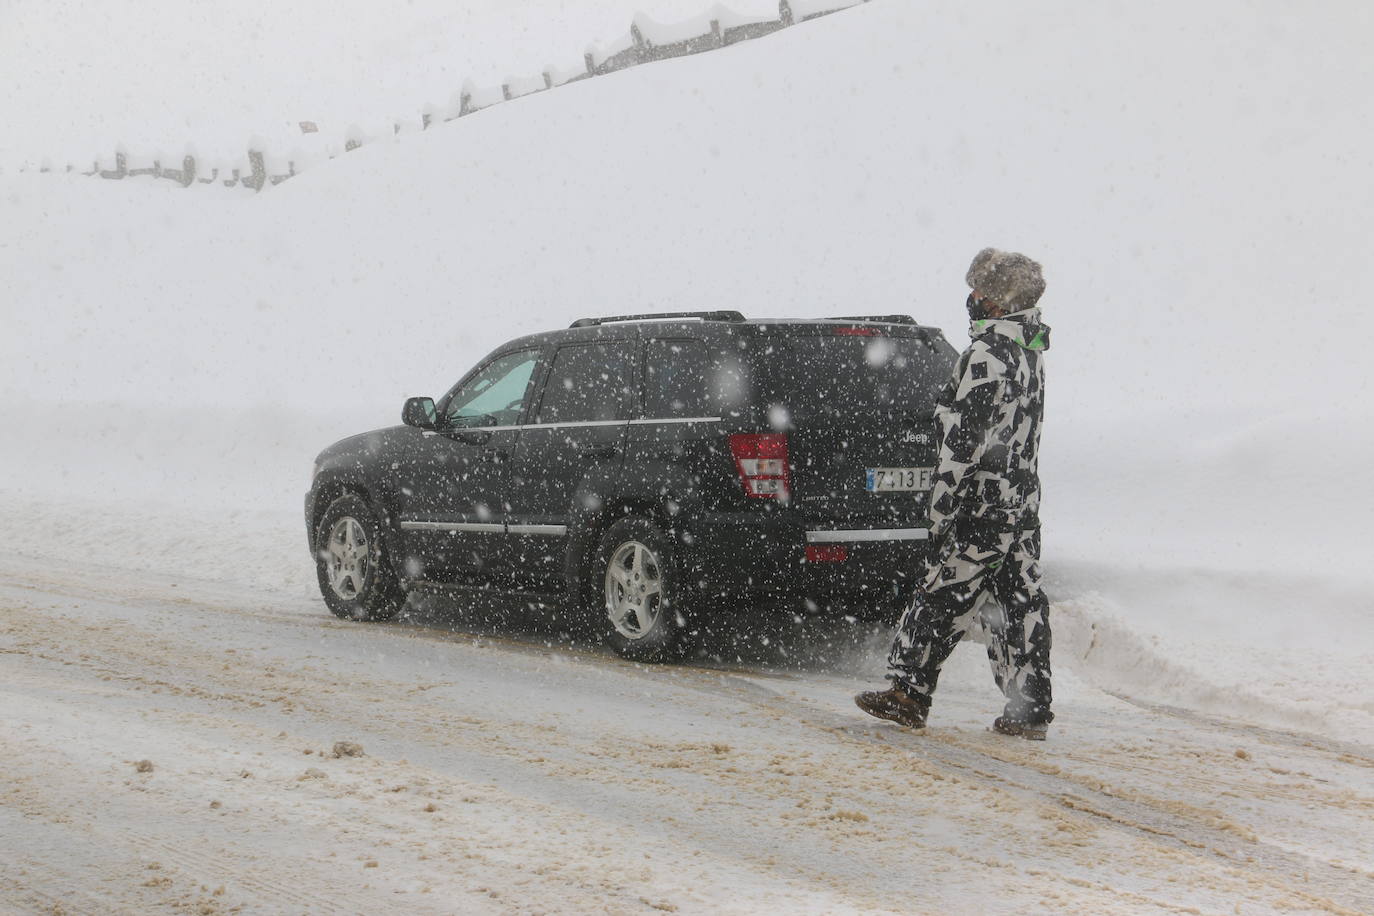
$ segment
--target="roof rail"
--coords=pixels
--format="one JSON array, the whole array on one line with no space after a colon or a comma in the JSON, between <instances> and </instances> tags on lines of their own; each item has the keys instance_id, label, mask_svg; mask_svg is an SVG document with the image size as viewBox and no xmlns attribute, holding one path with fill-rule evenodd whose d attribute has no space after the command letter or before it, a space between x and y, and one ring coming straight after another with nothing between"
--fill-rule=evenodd
<instances>
[{"instance_id":1,"label":"roof rail","mask_svg":"<svg viewBox=\"0 0 1374 916\"><path fill-rule=\"evenodd\" d=\"M579 319L571 324L572 328L595 326L609 323L669 319L696 319L707 321L744 322L745 318L742 313L732 310L718 310L716 311L705 311L652 313Z\"/></svg>"},{"instance_id":2,"label":"roof rail","mask_svg":"<svg viewBox=\"0 0 1374 916\"><path fill-rule=\"evenodd\" d=\"M892 315L864 316L832 316L824 320L850 321L877 323L902 324L918 324L912 316L894 314Z\"/></svg>"}]
</instances>

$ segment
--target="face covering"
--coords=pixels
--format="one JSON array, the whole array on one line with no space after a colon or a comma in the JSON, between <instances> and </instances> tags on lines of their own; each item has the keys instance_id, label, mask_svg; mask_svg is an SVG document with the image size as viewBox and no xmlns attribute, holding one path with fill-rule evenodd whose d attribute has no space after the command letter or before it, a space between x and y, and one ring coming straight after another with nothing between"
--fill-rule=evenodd
<instances>
[{"instance_id":1,"label":"face covering","mask_svg":"<svg viewBox=\"0 0 1374 916\"><path fill-rule=\"evenodd\" d=\"M971 320L977 321L993 317L990 311L992 307L991 301L988 297L976 298L974 293L971 292L966 302L966 307Z\"/></svg>"}]
</instances>

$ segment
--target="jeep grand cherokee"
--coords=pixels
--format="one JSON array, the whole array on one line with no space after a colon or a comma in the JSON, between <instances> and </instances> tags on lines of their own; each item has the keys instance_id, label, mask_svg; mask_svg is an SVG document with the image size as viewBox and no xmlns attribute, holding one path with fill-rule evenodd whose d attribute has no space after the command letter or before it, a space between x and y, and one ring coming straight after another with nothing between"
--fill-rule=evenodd
<instances>
[{"instance_id":1,"label":"jeep grand cherokee","mask_svg":"<svg viewBox=\"0 0 1374 916\"><path fill-rule=\"evenodd\" d=\"M612 646L627 658L658 659L713 615L745 616L776 606L801 613L892 615L903 601L928 534L918 509L936 459L931 409L957 355L940 333L905 316L749 321L736 311L582 319L567 329L516 338L489 355L440 398L408 398L400 425L345 439L320 453L304 509L324 601L340 617L370 621L392 617L415 586L453 584L535 593L591 610Z\"/></svg>"}]
</instances>

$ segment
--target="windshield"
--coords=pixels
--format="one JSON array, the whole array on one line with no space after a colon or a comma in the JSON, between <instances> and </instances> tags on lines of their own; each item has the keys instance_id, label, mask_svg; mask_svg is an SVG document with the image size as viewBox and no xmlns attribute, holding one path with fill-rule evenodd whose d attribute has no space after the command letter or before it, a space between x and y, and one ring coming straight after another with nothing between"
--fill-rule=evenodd
<instances>
[{"instance_id":1,"label":"windshield","mask_svg":"<svg viewBox=\"0 0 1374 916\"><path fill-rule=\"evenodd\" d=\"M518 422L526 391L538 358L538 350L526 350L505 355L490 362L475 375L450 395L445 411L445 416L450 424L458 424L490 417L494 425L508 425Z\"/></svg>"}]
</instances>

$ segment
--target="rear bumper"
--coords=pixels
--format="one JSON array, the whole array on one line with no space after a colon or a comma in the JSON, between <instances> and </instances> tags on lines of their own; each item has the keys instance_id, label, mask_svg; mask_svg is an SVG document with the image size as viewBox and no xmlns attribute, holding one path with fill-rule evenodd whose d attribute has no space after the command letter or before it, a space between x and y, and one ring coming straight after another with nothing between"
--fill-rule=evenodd
<instances>
[{"instance_id":1,"label":"rear bumper","mask_svg":"<svg viewBox=\"0 0 1374 916\"><path fill-rule=\"evenodd\" d=\"M900 526L866 527L813 523L757 513L719 513L697 517L678 531L679 546L689 580L704 597L775 604L810 612L857 614L884 614L904 601L931 548L926 528ZM807 561L807 545L843 547L844 560L821 562Z\"/></svg>"},{"instance_id":2,"label":"rear bumper","mask_svg":"<svg viewBox=\"0 0 1374 916\"><path fill-rule=\"evenodd\" d=\"M930 531L926 528L912 527L897 528L893 527L881 528L849 528L817 527L805 529L805 541L810 544L833 544L866 543L901 541L923 541L928 539Z\"/></svg>"}]
</instances>

